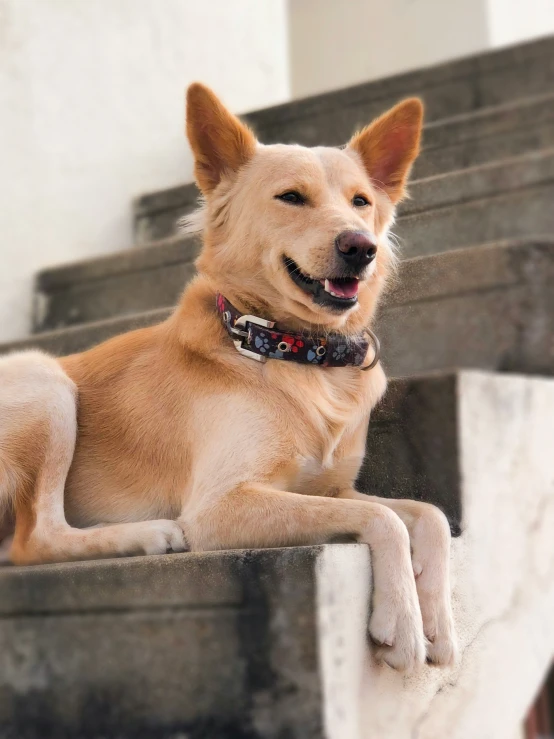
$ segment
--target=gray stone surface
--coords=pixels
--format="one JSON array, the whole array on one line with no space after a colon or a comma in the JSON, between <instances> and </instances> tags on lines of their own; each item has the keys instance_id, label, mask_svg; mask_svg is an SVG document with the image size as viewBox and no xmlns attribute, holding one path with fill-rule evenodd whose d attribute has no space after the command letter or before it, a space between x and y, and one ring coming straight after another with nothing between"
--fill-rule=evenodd
<instances>
[{"instance_id":1,"label":"gray stone surface","mask_svg":"<svg viewBox=\"0 0 554 739\"><path fill-rule=\"evenodd\" d=\"M408 260L402 264L397 284L384 303L377 325L378 334L382 337L384 364L393 376L411 375L440 368L478 368L552 375L554 371L554 240L546 237L477 247Z\"/></svg>"},{"instance_id":2,"label":"gray stone surface","mask_svg":"<svg viewBox=\"0 0 554 739\"><path fill-rule=\"evenodd\" d=\"M34 331L47 330L117 316L122 316L175 303L184 286L195 273L194 260L198 253L200 244L196 239L178 237L164 240L145 248L133 249L111 256L94 259L42 271L37 277L35 298Z\"/></svg>"},{"instance_id":3,"label":"gray stone surface","mask_svg":"<svg viewBox=\"0 0 554 739\"><path fill-rule=\"evenodd\" d=\"M416 162L413 171L413 177L417 179L521 155L536 150L554 146L554 96L548 95L518 100L499 106L471 112L427 124L424 130L422 153Z\"/></svg>"},{"instance_id":4,"label":"gray stone surface","mask_svg":"<svg viewBox=\"0 0 554 739\"><path fill-rule=\"evenodd\" d=\"M176 555L152 558L37 567L31 569L7 568L0 572L0 735L5 739L169 739L272 738L313 739L323 737L314 589L317 564L324 546L293 549Z\"/></svg>"},{"instance_id":5,"label":"gray stone surface","mask_svg":"<svg viewBox=\"0 0 554 739\"><path fill-rule=\"evenodd\" d=\"M448 517L453 534L458 535L461 530L462 513L461 500L461 482L459 464L459 378L457 374L436 373L411 379L396 379L391 381L384 400L375 410L370 421L365 460L357 482L357 488L364 492L385 497L424 500L438 505Z\"/></svg>"},{"instance_id":6,"label":"gray stone surface","mask_svg":"<svg viewBox=\"0 0 554 739\"><path fill-rule=\"evenodd\" d=\"M404 257L420 256L502 239L522 238L536 234L550 234L554 232L554 211L551 206L554 201L554 151L548 150L508 160L422 180L412 184L412 200L405 204L393 232L399 237Z\"/></svg>"},{"instance_id":7,"label":"gray stone surface","mask_svg":"<svg viewBox=\"0 0 554 739\"><path fill-rule=\"evenodd\" d=\"M37 348L57 356L61 356L83 351L119 334L161 322L169 315L171 309L158 309L123 317L103 320L70 327L62 329L42 332L27 339L19 340L0 345L0 354L32 348Z\"/></svg>"},{"instance_id":8,"label":"gray stone surface","mask_svg":"<svg viewBox=\"0 0 554 739\"><path fill-rule=\"evenodd\" d=\"M428 124L424 130L423 153L416 163L413 174L415 178L421 178L511 157L554 145L554 98L551 93L521 100L510 100L503 105L464 113ZM134 207L135 233L137 243L144 243L174 234L176 220L194 208L199 193L193 183L143 195L135 200ZM335 144L344 143L357 126L353 121L351 127L345 131L343 139L336 139ZM319 121L318 126L324 129L326 121ZM314 137L314 144L323 143Z\"/></svg>"},{"instance_id":9,"label":"gray stone surface","mask_svg":"<svg viewBox=\"0 0 554 739\"><path fill-rule=\"evenodd\" d=\"M504 239L521 238L539 233L554 233L554 148L495 163L471 168L414 182L411 187L412 198L404 204L394 230L400 241L403 256L410 257ZM37 279L37 297L35 305L35 330L46 330L174 305L185 283L194 273L192 258L198 252L198 242L184 239L174 239L140 249L128 251L118 255L42 272Z\"/></svg>"},{"instance_id":10,"label":"gray stone surface","mask_svg":"<svg viewBox=\"0 0 554 739\"><path fill-rule=\"evenodd\" d=\"M537 189L546 185L551 185L554 180L554 148L549 148L502 160L413 181L409 186L410 198L401 204L398 215L400 220L419 213L433 214L437 210L452 206L459 206L471 202L480 201L510 193L521 193L522 197L527 189Z\"/></svg>"}]
</instances>

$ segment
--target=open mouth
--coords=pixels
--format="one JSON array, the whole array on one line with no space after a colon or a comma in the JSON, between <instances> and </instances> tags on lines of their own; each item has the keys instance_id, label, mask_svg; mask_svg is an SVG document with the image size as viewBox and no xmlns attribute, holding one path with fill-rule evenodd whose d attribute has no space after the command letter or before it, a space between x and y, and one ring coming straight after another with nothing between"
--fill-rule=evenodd
<instances>
[{"instance_id":1,"label":"open mouth","mask_svg":"<svg viewBox=\"0 0 554 739\"><path fill-rule=\"evenodd\" d=\"M356 304L358 299L359 277L332 277L320 279L303 273L295 262L290 258L283 255L283 262L292 281L306 293L311 295L316 304L339 310L347 310Z\"/></svg>"}]
</instances>

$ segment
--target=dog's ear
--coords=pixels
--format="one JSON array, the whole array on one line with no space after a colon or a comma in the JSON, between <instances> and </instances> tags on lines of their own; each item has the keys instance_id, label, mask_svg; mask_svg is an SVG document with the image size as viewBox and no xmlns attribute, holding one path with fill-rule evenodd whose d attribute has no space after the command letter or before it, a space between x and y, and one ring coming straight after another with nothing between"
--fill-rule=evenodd
<instances>
[{"instance_id":1,"label":"dog's ear","mask_svg":"<svg viewBox=\"0 0 554 739\"><path fill-rule=\"evenodd\" d=\"M413 162L419 153L423 114L423 103L417 98L410 98L401 102L378 118L352 138L347 147L356 151L361 157L365 168L373 181L387 193L393 203L397 203L404 195L406 182Z\"/></svg>"},{"instance_id":2,"label":"dog's ear","mask_svg":"<svg viewBox=\"0 0 554 739\"><path fill-rule=\"evenodd\" d=\"M195 158L194 170L196 181L203 194L207 195L218 185L224 175L234 173L253 156L256 145L255 137L248 127L228 111L212 91L200 83L193 83L188 87L186 110L186 133Z\"/></svg>"}]
</instances>

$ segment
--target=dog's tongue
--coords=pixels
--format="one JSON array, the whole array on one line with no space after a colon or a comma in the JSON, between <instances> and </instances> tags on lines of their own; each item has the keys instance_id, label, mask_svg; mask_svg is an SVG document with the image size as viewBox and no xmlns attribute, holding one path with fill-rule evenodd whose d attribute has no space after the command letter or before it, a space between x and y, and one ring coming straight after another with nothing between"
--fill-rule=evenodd
<instances>
[{"instance_id":1,"label":"dog's tongue","mask_svg":"<svg viewBox=\"0 0 554 739\"><path fill-rule=\"evenodd\" d=\"M329 280L324 280L324 286L326 291L331 292L340 297L348 299L356 296L358 292L359 282L356 278L351 279Z\"/></svg>"}]
</instances>

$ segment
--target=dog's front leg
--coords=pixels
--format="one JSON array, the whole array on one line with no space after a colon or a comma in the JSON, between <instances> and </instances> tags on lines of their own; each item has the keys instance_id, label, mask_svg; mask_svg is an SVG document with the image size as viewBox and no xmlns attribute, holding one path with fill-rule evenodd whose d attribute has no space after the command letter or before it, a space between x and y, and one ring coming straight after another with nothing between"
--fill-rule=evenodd
<instances>
[{"instance_id":1,"label":"dog's front leg","mask_svg":"<svg viewBox=\"0 0 554 739\"><path fill-rule=\"evenodd\" d=\"M377 646L377 655L395 669L410 671L425 660L425 646L422 621L411 564L408 532L401 520L391 511L381 504L304 495L279 491L268 485L250 483L241 485L214 500L209 495L207 504L183 510L181 522L192 550L208 550L232 548L257 548L324 543L340 535L351 535L371 548L374 585L369 629L371 638Z\"/></svg>"},{"instance_id":2,"label":"dog's front leg","mask_svg":"<svg viewBox=\"0 0 554 739\"><path fill-rule=\"evenodd\" d=\"M346 499L365 501L371 505L380 504L394 511L403 521L409 533L412 553L412 563L427 642L427 659L430 663L447 667L456 661L457 649L451 606L450 571L450 547L451 539L449 523L443 513L436 507L430 504L411 500L389 499L366 495L348 488L339 496Z\"/></svg>"}]
</instances>

